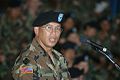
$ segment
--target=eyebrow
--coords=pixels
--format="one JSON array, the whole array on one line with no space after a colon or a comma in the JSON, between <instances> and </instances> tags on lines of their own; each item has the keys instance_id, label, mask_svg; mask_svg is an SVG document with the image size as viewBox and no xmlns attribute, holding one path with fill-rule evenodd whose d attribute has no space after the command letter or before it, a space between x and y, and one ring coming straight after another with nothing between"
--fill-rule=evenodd
<instances>
[{"instance_id":1,"label":"eyebrow","mask_svg":"<svg viewBox=\"0 0 120 80\"><path fill-rule=\"evenodd\" d=\"M55 26L50 24L45 24L48 25L56 27L61 27L61 25L59 25Z\"/></svg>"}]
</instances>

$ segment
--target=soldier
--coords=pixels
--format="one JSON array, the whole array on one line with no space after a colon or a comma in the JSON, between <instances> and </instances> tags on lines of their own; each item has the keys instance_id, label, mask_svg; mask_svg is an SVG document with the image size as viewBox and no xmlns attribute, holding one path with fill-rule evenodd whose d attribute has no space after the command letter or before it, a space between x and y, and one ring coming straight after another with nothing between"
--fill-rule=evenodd
<instances>
[{"instance_id":1,"label":"soldier","mask_svg":"<svg viewBox=\"0 0 120 80\"><path fill-rule=\"evenodd\" d=\"M39 15L35 20L33 23L34 30L35 36L31 44L22 52L20 54L16 60L16 61L13 68L12 74L14 79L17 80L69 80L70 78L67 68L67 64L65 58L57 51L53 49L53 48L59 39L60 35L62 31L62 25L61 25L64 20L64 14L61 12L48 11L40 14Z\"/></svg>"},{"instance_id":2,"label":"soldier","mask_svg":"<svg viewBox=\"0 0 120 80\"><path fill-rule=\"evenodd\" d=\"M74 60L77 54L77 48L78 48L77 44L76 44L72 42L66 41L68 42L65 42L62 46L62 47L61 51L65 58L68 64L68 68L72 67Z\"/></svg>"},{"instance_id":3,"label":"soldier","mask_svg":"<svg viewBox=\"0 0 120 80\"><path fill-rule=\"evenodd\" d=\"M17 48L19 48L21 46L20 42L21 44L21 39L22 39L24 38L23 33L24 35L23 30L23 28L20 28L23 26L23 22L21 18L22 15L21 10L21 1L15 0L11 0L8 6L6 13L1 17L0 24L0 30L1 28L0 33L0 35L2 43L1 42L1 47L4 52L5 55L6 53L6 55L10 53L15 54L17 53ZM19 39L18 41L18 37L19 35ZM19 44L19 47L18 46Z\"/></svg>"}]
</instances>

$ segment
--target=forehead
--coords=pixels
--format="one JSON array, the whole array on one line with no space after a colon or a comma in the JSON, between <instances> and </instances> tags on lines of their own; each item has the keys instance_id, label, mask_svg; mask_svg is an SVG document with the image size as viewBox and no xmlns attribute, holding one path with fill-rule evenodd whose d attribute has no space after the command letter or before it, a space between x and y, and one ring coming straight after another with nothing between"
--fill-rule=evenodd
<instances>
[{"instance_id":1,"label":"forehead","mask_svg":"<svg viewBox=\"0 0 120 80\"><path fill-rule=\"evenodd\" d=\"M61 24L56 22L49 22L48 25L55 26L61 26Z\"/></svg>"}]
</instances>

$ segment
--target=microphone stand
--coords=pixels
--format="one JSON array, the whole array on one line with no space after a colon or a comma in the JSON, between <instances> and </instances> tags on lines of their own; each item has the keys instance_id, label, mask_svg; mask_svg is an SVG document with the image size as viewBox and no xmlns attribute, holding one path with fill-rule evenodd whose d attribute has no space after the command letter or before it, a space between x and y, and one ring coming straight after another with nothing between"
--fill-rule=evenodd
<instances>
[{"instance_id":1,"label":"microphone stand","mask_svg":"<svg viewBox=\"0 0 120 80\"><path fill-rule=\"evenodd\" d=\"M105 48L102 49L104 50L102 50L95 48L95 50L101 53L106 57L112 62L112 65L113 63L115 67L120 71L120 67L113 59L111 52L109 51Z\"/></svg>"}]
</instances>

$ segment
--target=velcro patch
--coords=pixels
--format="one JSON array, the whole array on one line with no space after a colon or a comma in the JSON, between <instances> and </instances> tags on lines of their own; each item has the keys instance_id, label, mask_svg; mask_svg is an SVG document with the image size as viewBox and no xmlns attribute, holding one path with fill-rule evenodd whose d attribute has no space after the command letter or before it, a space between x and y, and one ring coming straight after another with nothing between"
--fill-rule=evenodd
<instances>
[{"instance_id":1,"label":"velcro patch","mask_svg":"<svg viewBox=\"0 0 120 80\"><path fill-rule=\"evenodd\" d=\"M32 66L22 66L21 68L20 66L20 71L21 75L26 74L27 74L33 73L33 69Z\"/></svg>"}]
</instances>

